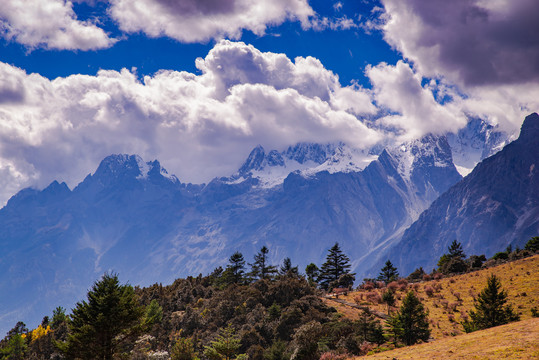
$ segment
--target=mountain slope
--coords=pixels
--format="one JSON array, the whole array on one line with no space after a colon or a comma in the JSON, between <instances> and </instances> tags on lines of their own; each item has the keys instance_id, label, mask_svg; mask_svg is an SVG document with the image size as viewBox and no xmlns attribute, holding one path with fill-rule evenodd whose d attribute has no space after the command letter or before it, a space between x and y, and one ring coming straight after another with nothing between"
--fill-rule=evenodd
<instances>
[{"instance_id":1,"label":"mountain slope","mask_svg":"<svg viewBox=\"0 0 539 360\"><path fill-rule=\"evenodd\" d=\"M241 250L248 262L263 244L270 248L271 262L277 264L286 256L303 269L310 261L320 264L335 241L340 241L359 275L377 259L439 194L461 178L451 161L451 151L445 138L430 136L398 148L385 150L377 157L351 149L342 144L333 145L299 144L281 152L255 148L239 171L231 177L216 178L207 185L184 184L164 170L157 161L145 163L139 156L113 155L103 160L96 171L71 191L66 185L55 182L42 191L27 189L14 196L0 212L0 246L4 255L0 259L0 271L8 276L0 278L0 293L9 295L0 297L0 307L10 310L0 314L0 321L6 328L18 320L27 321L51 312L57 305L71 306L104 271L117 271L122 278L144 286L157 282L170 282L177 277L209 272L219 265L225 265L228 257L236 250ZM35 304L26 299L39 299Z\"/></svg>"},{"instance_id":2,"label":"mountain slope","mask_svg":"<svg viewBox=\"0 0 539 360\"><path fill-rule=\"evenodd\" d=\"M396 263L403 274L407 274L419 266L429 269L433 268L452 240L456 239L461 242L466 254L484 254L490 256L510 245L522 247L528 239L539 234L539 116L535 113L525 118L519 138L506 146L503 150L484 160L466 177L438 198L405 233L400 243L389 253L389 257Z\"/></svg>"}]
</instances>

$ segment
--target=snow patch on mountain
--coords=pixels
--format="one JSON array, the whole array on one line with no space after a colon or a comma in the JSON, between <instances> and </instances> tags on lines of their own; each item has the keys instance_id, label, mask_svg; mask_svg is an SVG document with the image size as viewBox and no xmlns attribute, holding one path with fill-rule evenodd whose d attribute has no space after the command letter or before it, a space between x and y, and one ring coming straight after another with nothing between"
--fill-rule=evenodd
<instances>
[{"instance_id":1,"label":"snow patch on mountain","mask_svg":"<svg viewBox=\"0 0 539 360\"><path fill-rule=\"evenodd\" d=\"M324 144L300 143L289 147L284 151L271 150L267 154L263 147L259 145L252 150L247 159L237 172L225 181L229 184L238 184L250 178L258 179L257 186L261 188L271 188L281 185L289 174L295 172L305 177L309 177L325 170L331 174L341 172L345 173L362 171L365 167L378 157L365 150L355 149L342 143L334 144Z\"/></svg>"},{"instance_id":2,"label":"snow patch on mountain","mask_svg":"<svg viewBox=\"0 0 539 360\"><path fill-rule=\"evenodd\" d=\"M503 149L506 144L516 139L517 133L511 134L507 134L499 130L497 126L494 126L482 119L475 118L470 120L467 125L455 134L451 133L447 134L447 138L452 150L454 163L457 169L462 176L468 175L475 167L479 162Z\"/></svg>"}]
</instances>

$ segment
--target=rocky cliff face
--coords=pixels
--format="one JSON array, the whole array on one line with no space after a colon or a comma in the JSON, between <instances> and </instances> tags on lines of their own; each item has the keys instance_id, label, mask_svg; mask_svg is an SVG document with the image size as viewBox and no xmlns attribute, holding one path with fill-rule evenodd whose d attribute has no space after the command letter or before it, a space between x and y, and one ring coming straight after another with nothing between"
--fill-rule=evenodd
<instances>
[{"instance_id":1,"label":"rocky cliff face","mask_svg":"<svg viewBox=\"0 0 539 360\"><path fill-rule=\"evenodd\" d=\"M462 243L466 254L485 254L489 257L496 252L504 250L508 245L521 246L530 238L539 234L539 116L535 113L526 117L522 126L519 138L506 146L501 151L479 163L473 172L438 198L405 233L401 241L391 251L388 256L398 266L401 273L407 274L419 266L429 269L433 268L441 255L446 252L451 241L455 239Z\"/></svg>"}]
</instances>

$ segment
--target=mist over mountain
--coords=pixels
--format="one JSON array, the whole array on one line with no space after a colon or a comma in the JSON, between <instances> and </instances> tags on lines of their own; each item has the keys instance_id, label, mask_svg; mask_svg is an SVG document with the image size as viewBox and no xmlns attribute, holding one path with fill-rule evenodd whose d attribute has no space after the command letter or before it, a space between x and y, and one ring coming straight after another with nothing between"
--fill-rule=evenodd
<instances>
[{"instance_id":1,"label":"mist over mountain","mask_svg":"<svg viewBox=\"0 0 539 360\"><path fill-rule=\"evenodd\" d=\"M225 265L229 256L238 249L248 260L264 245L269 246L271 261L276 264L288 257L302 269L310 262L321 264L328 248L338 240L353 261L354 270L360 275L374 263L433 200L461 178L453 165L450 147L445 137L430 136L382 151L379 155L351 148L344 144L298 144L280 152L256 147L236 173L201 185L185 184L162 168L158 161L146 162L136 155L111 155L104 159L96 170L71 191L65 183L53 182L45 190L25 189L14 196L0 212L0 244L5 255L0 259L0 271L7 275L0 280L0 291L7 295L0 300L2 308L9 309L0 320L6 327L17 320L36 321L59 305L71 306L103 272L113 270L134 284L147 285L157 282L170 282L178 277L210 272L219 265ZM23 299L40 299L34 303Z\"/></svg>"},{"instance_id":2,"label":"mist over mountain","mask_svg":"<svg viewBox=\"0 0 539 360\"><path fill-rule=\"evenodd\" d=\"M479 163L471 173L438 198L404 234L402 239L387 255L405 275L420 266L430 270L435 266L437 261L454 239L462 243L465 253L469 255L485 254L491 256L509 245L522 247L528 239L539 234L539 115L532 113L523 122L519 138L504 147L501 151Z\"/></svg>"}]
</instances>

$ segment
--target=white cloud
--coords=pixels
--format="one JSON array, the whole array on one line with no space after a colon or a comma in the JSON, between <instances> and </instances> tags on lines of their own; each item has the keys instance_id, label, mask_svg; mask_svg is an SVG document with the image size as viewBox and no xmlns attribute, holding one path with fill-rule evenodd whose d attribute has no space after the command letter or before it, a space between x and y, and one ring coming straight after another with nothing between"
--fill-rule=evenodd
<instances>
[{"instance_id":1,"label":"white cloud","mask_svg":"<svg viewBox=\"0 0 539 360\"><path fill-rule=\"evenodd\" d=\"M296 58L294 62L282 54L264 53L246 44L221 41L205 58L196 61L203 74L197 75L188 72L162 71L140 82L131 71L100 71L97 76L77 75L49 80L37 74L27 74L20 69L0 62L0 90L0 94L9 94L0 105L0 177L12 187L2 189L0 201L4 202L18 188L31 185L42 187L55 179L67 181L71 187L83 179L86 174L94 169L102 158L112 153L136 153L149 160L156 158L182 181L200 182L234 172L255 144L278 149L300 141L326 142L343 141L363 147L372 145L381 139L381 135L363 124L356 115L373 114L377 110L370 101L370 92L357 87L341 87L336 76L315 58Z\"/></svg>"},{"instance_id":2,"label":"white cloud","mask_svg":"<svg viewBox=\"0 0 539 360\"><path fill-rule=\"evenodd\" d=\"M421 0L382 0L386 11L378 19L386 41L411 62L418 76L439 79L442 83L453 84L463 96L456 96L454 106L460 106L461 111L469 115L486 119L508 133L516 132L525 116L539 108L539 25L536 15L539 11L539 2L535 0L434 0L426 2Z\"/></svg>"},{"instance_id":3,"label":"white cloud","mask_svg":"<svg viewBox=\"0 0 539 360\"><path fill-rule=\"evenodd\" d=\"M373 85L375 98L378 105L387 108L390 114L378 119L378 122L397 129L404 140L418 138L428 133L441 134L448 132L453 132L466 125L467 120L460 108L460 99L442 105L436 101L432 92L428 86L424 87L421 85L422 77L413 71L407 63L400 61L394 66L382 63L374 67L368 67L366 73Z\"/></svg>"},{"instance_id":4,"label":"white cloud","mask_svg":"<svg viewBox=\"0 0 539 360\"><path fill-rule=\"evenodd\" d=\"M90 21L78 21L71 2L62 0L3 0L0 9L0 31L6 39L15 41L31 48L42 46L49 49L89 50L105 48L112 46L115 40L108 37L106 33L94 23Z\"/></svg>"},{"instance_id":5,"label":"white cloud","mask_svg":"<svg viewBox=\"0 0 539 360\"><path fill-rule=\"evenodd\" d=\"M313 16L314 12L306 0L261 0L257 1L247 0L111 0L110 14L118 23L122 30L131 33L141 31L152 37L167 36L183 42L202 42L226 37L236 39L240 37L242 30L249 30L259 35L263 35L268 25L278 25L287 20L296 20L301 22L304 27L309 27L309 17Z\"/></svg>"}]
</instances>

